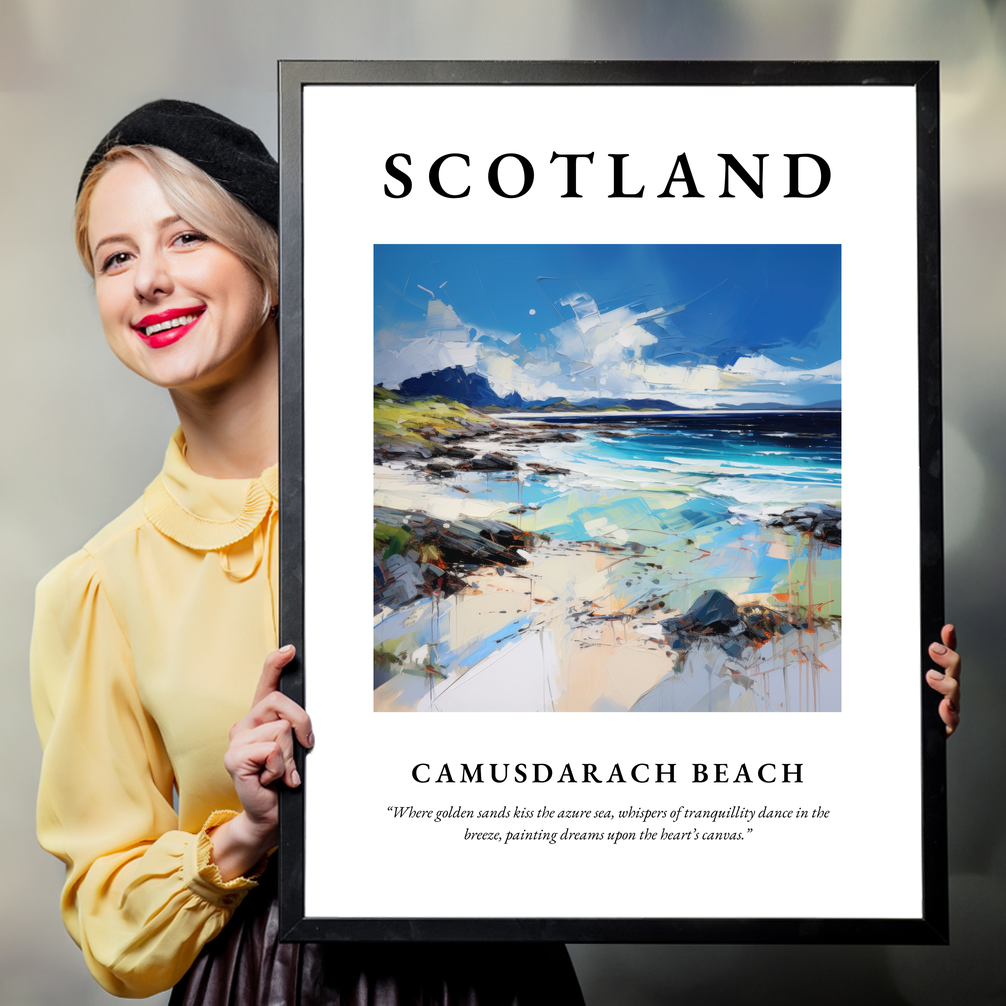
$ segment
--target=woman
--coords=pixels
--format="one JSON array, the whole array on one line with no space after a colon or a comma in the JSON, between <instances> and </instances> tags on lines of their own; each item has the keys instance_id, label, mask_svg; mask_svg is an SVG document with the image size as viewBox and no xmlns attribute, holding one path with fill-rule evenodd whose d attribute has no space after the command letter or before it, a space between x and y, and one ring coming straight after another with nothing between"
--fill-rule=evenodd
<instances>
[{"instance_id":1,"label":"woman","mask_svg":"<svg viewBox=\"0 0 1006 1006\"><path fill-rule=\"evenodd\" d=\"M381 1003L583 1003L563 946L279 945L270 852L277 843L277 785L299 786L292 740L312 747L311 722L305 711L276 690L281 670L294 655L291 646L276 650L278 388L277 271L278 172L276 164L254 133L198 105L160 100L137 110L114 127L87 162L77 197L77 250L92 275L105 338L126 367L170 392L181 423L169 445L163 470L137 502L46 577L39 586L32 646L32 696L44 753L38 808L39 842L67 865L62 901L63 918L98 983L117 996L147 996L176 985L172 1003L339 1003L380 998Z\"/></svg>"}]
</instances>

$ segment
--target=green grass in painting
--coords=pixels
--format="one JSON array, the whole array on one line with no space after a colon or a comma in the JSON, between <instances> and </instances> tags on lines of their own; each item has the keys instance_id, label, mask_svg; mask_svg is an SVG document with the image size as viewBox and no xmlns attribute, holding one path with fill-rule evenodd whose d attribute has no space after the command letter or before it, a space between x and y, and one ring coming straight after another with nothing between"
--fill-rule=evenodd
<instances>
[{"instance_id":1,"label":"green grass in painting","mask_svg":"<svg viewBox=\"0 0 1006 1006\"><path fill-rule=\"evenodd\" d=\"M380 387L374 387L374 424L375 444L411 442L417 444L425 444L430 436L468 432L459 420L483 424L490 421L485 414L469 408L451 399L441 396L435 396L413 399L403 399L394 392Z\"/></svg>"}]
</instances>

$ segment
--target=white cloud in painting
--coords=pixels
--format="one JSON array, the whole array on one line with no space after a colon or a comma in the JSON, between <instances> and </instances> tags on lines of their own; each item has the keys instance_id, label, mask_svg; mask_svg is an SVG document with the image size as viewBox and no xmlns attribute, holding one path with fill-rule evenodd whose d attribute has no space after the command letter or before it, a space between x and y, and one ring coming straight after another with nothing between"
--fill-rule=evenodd
<instances>
[{"instance_id":1,"label":"white cloud in painting","mask_svg":"<svg viewBox=\"0 0 1006 1006\"><path fill-rule=\"evenodd\" d=\"M566 378L558 361L539 362L533 361L522 368L511 356L489 350L486 346L481 348L478 370L488 379L494 391L502 397L515 391L525 400L569 397L564 387Z\"/></svg>"},{"instance_id":2,"label":"white cloud in painting","mask_svg":"<svg viewBox=\"0 0 1006 1006\"><path fill-rule=\"evenodd\" d=\"M841 361L836 361L823 367L813 370L783 366L762 355L751 357L742 357L732 365L724 368L724 374L740 378L748 378L754 381L786 385L793 384L801 385L828 383L837 385L841 380Z\"/></svg>"},{"instance_id":3,"label":"white cloud in painting","mask_svg":"<svg viewBox=\"0 0 1006 1006\"><path fill-rule=\"evenodd\" d=\"M468 342L470 338L469 329L458 316L453 307L445 304L438 299L432 298L428 304L425 330L427 336L446 342Z\"/></svg>"},{"instance_id":4,"label":"white cloud in painting","mask_svg":"<svg viewBox=\"0 0 1006 1006\"><path fill-rule=\"evenodd\" d=\"M643 347L657 343L656 336L639 327L637 322L663 313L661 309L639 312L628 306L621 306L602 313L589 295L583 293L560 299L560 305L569 306L574 313L574 317L554 327L551 332L557 339L556 351L569 359L591 365L637 356Z\"/></svg>"},{"instance_id":5,"label":"white cloud in painting","mask_svg":"<svg viewBox=\"0 0 1006 1006\"><path fill-rule=\"evenodd\" d=\"M793 404L811 404L840 396L841 360L815 370L783 367L762 356L740 358L735 364L723 368L707 365L692 367L669 366L647 363L629 363L623 374L633 391L623 397L669 397L676 403L689 408L700 408L713 404L737 405L770 401ZM637 393L644 388L646 395Z\"/></svg>"},{"instance_id":6,"label":"white cloud in painting","mask_svg":"<svg viewBox=\"0 0 1006 1006\"><path fill-rule=\"evenodd\" d=\"M783 365L762 354L742 356L724 366L707 361L688 365L662 363L646 350L659 344L661 331L670 333L664 322L680 309L627 304L602 311L588 292L577 292L558 301L574 314L538 337L532 346L515 334L468 326L452 307L433 296L429 301L425 320L409 329L382 329L376 338L375 379L391 389L426 372L459 367L482 374L501 398L515 392L526 401L565 398L573 402L595 399L660 399L691 408L776 402L803 406L840 397L841 360L814 369Z\"/></svg>"},{"instance_id":7,"label":"white cloud in painting","mask_svg":"<svg viewBox=\"0 0 1006 1006\"><path fill-rule=\"evenodd\" d=\"M402 381L433 371L456 367L473 368L477 362L477 353L468 328L452 308L434 296L429 302L423 327L406 332L385 329L378 333L374 344L381 347L375 354L375 380L392 389L398 388Z\"/></svg>"},{"instance_id":8,"label":"white cloud in painting","mask_svg":"<svg viewBox=\"0 0 1006 1006\"><path fill-rule=\"evenodd\" d=\"M398 388L403 381L430 372L455 367L474 368L477 362L476 347L469 341L446 341L426 336L403 342L400 349L385 348L375 355L375 381L391 389Z\"/></svg>"}]
</instances>

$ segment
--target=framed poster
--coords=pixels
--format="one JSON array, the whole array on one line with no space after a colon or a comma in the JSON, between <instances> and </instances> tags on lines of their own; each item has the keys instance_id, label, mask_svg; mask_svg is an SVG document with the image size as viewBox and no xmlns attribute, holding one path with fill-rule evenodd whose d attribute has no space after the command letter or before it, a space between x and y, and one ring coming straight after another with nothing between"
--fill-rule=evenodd
<instances>
[{"instance_id":1,"label":"framed poster","mask_svg":"<svg viewBox=\"0 0 1006 1006\"><path fill-rule=\"evenodd\" d=\"M311 712L318 746L301 763L305 787L282 798L281 908L287 939L837 942L943 942L947 937L943 728L923 676L942 621L939 335L938 76L936 64L281 63L282 630L299 654L284 687Z\"/></svg>"}]
</instances>

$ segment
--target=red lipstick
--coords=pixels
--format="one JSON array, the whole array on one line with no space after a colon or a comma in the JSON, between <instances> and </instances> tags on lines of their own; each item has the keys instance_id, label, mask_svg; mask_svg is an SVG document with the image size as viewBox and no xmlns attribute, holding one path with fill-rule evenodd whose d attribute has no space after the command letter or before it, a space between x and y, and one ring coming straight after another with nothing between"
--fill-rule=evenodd
<instances>
[{"instance_id":1,"label":"red lipstick","mask_svg":"<svg viewBox=\"0 0 1006 1006\"><path fill-rule=\"evenodd\" d=\"M161 348L177 342L193 328L205 310L205 306L200 305L186 308L176 308L145 316L132 326L135 333L151 348ZM190 319L182 324L177 323L182 319Z\"/></svg>"}]
</instances>

